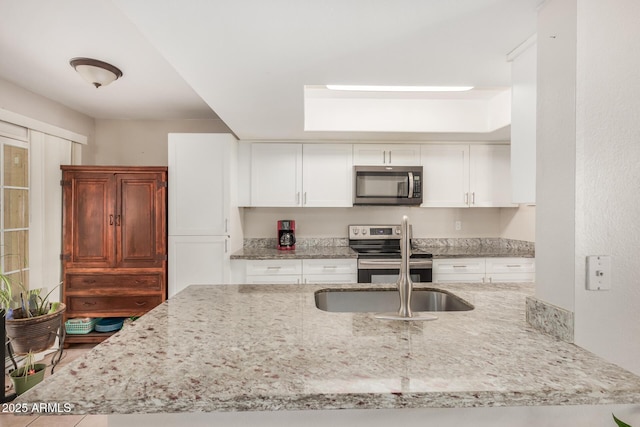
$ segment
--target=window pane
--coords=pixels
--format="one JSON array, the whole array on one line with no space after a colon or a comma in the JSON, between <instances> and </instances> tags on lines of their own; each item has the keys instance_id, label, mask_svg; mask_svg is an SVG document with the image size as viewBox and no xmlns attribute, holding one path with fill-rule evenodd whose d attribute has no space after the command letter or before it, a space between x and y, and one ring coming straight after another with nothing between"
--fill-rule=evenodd
<instances>
[{"instance_id":1,"label":"window pane","mask_svg":"<svg viewBox=\"0 0 640 427\"><path fill-rule=\"evenodd\" d=\"M10 282L12 286L12 292L13 300L19 301L20 293L23 292L23 289L29 289L28 283L29 277L28 271L24 271L22 272L18 272L8 275ZM20 283L22 286L21 288Z\"/></svg>"},{"instance_id":2,"label":"window pane","mask_svg":"<svg viewBox=\"0 0 640 427\"><path fill-rule=\"evenodd\" d=\"M13 146L11 145L4 145L4 186L23 187L28 187L28 153L27 149Z\"/></svg>"},{"instance_id":3,"label":"window pane","mask_svg":"<svg viewBox=\"0 0 640 427\"><path fill-rule=\"evenodd\" d=\"M28 267L28 257L29 251L28 230L21 230L19 231L9 231L4 233L4 271L13 271L23 269Z\"/></svg>"},{"instance_id":4,"label":"window pane","mask_svg":"<svg viewBox=\"0 0 640 427\"><path fill-rule=\"evenodd\" d=\"M6 189L5 187L4 194L4 229L23 228L28 228L28 219L29 215L28 208L28 190Z\"/></svg>"}]
</instances>

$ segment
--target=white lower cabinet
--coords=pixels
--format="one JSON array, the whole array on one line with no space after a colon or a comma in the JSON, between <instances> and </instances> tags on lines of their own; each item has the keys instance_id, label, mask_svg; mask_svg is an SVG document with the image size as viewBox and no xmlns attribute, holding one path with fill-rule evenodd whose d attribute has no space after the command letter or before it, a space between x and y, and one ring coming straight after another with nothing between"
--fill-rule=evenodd
<instances>
[{"instance_id":1,"label":"white lower cabinet","mask_svg":"<svg viewBox=\"0 0 640 427\"><path fill-rule=\"evenodd\" d=\"M330 283L357 283L357 261L354 259L302 259L303 271L303 283L315 283L319 284Z\"/></svg>"},{"instance_id":2,"label":"white lower cabinet","mask_svg":"<svg viewBox=\"0 0 640 427\"><path fill-rule=\"evenodd\" d=\"M333 283L357 283L357 261L353 259L306 259L302 260L232 260L232 281L236 283L259 284L281 284L314 283L318 284Z\"/></svg>"},{"instance_id":3,"label":"white lower cabinet","mask_svg":"<svg viewBox=\"0 0 640 427\"><path fill-rule=\"evenodd\" d=\"M229 256L227 250L228 238L221 236L168 236L168 243L168 296L171 297L188 286L194 284L221 284L228 283L229 278L227 265Z\"/></svg>"},{"instance_id":4,"label":"white lower cabinet","mask_svg":"<svg viewBox=\"0 0 640 427\"><path fill-rule=\"evenodd\" d=\"M516 282L533 282L535 279L535 260L532 258L454 258L450 259L433 259L433 283L451 283L458 282L481 283Z\"/></svg>"}]
</instances>

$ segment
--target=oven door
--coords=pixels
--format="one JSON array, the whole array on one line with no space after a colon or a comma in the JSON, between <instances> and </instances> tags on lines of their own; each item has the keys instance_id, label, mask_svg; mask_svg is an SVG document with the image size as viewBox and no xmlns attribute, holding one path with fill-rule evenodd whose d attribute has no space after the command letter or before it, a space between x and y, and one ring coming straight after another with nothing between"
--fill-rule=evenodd
<instances>
[{"instance_id":1,"label":"oven door","mask_svg":"<svg viewBox=\"0 0 640 427\"><path fill-rule=\"evenodd\" d=\"M383 283L387 284L396 282L399 278L401 259L358 259L358 283ZM432 259L412 259L410 262L410 277L413 282L432 282Z\"/></svg>"}]
</instances>

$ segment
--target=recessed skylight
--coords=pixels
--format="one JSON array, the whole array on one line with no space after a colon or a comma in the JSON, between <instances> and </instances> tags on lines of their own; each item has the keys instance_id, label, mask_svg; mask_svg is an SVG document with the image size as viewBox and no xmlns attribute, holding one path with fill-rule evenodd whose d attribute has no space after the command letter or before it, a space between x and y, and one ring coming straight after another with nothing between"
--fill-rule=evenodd
<instances>
[{"instance_id":1,"label":"recessed skylight","mask_svg":"<svg viewBox=\"0 0 640 427\"><path fill-rule=\"evenodd\" d=\"M330 90L353 91L363 91L386 92L452 92L467 91L473 89L473 86L397 86L375 85L338 85L330 84L325 87Z\"/></svg>"}]
</instances>

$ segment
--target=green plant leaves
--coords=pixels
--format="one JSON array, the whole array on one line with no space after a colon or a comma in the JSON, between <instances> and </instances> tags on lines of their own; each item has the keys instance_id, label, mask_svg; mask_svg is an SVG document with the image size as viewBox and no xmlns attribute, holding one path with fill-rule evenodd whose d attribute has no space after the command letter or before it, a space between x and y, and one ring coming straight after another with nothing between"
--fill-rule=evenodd
<instances>
[{"instance_id":1,"label":"green plant leaves","mask_svg":"<svg viewBox=\"0 0 640 427\"><path fill-rule=\"evenodd\" d=\"M614 420L618 426L619 427L631 427L630 425L620 420L613 414L612 415Z\"/></svg>"}]
</instances>

